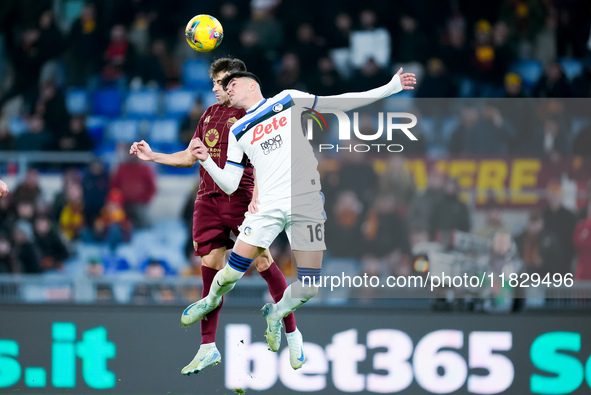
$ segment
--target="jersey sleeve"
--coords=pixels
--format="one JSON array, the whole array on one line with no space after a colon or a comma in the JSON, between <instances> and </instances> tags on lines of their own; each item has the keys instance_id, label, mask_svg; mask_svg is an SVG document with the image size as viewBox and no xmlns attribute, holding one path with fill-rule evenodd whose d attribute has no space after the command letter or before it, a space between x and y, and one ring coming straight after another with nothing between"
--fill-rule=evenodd
<instances>
[{"instance_id":1,"label":"jersey sleeve","mask_svg":"<svg viewBox=\"0 0 591 395\"><path fill-rule=\"evenodd\" d=\"M310 108L314 109L318 97L315 95L300 91L296 90L287 90L283 92L290 95L294 101L297 106L303 108Z\"/></svg>"},{"instance_id":2,"label":"jersey sleeve","mask_svg":"<svg viewBox=\"0 0 591 395\"><path fill-rule=\"evenodd\" d=\"M347 111L368 105L374 102L387 97L398 92L402 91L402 86L400 78L397 73L388 84L382 86L368 91L362 92L347 93L339 95L329 96L318 96L315 105L313 108L321 112L323 110L336 110Z\"/></svg>"},{"instance_id":3,"label":"jersey sleeve","mask_svg":"<svg viewBox=\"0 0 591 395\"><path fill-rule=\"evenodd\" d=\"M228 163L244 168L246 164L246 156L242 148L238 143L234 133L230 130L228 138L227 158L226 163Z\"/></svg>"}]
</instances>

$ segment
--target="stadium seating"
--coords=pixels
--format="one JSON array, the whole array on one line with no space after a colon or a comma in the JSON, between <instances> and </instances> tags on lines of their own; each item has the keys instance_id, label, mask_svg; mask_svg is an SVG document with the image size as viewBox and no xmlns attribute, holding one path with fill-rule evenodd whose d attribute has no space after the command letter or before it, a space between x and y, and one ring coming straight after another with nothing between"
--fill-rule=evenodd
<instances>
[{"instance_id":1,"label":"stadium seating","mask_svg":"<svg viewBox=\"0 0 591 395\"><path fill-rule=\"evenodd\" d=\"M120 142L131 143L139 139L139 121L132 119L117 119L110 122L107 129L107 136L108 141L113 142Z\"/></svg>"},{"instance_id":2,"label":"stadium seating","mask_svg":"<svg viewBox=\"0 0 591 395\"><path fill-rule=\"evenodd\" d=\"M104 90L99 90L93 93L93 105L92 112L94 115L98 115L105 116L111 118L115 118L119 117L121 113L122 101L122 94L119 90L115 89L108 89Z\"/></svg>"},{"instance_id":3,"label":"stadium seating","mask_svg":"<svg viewBox=\"0 0 591 395\"><path fill-rule=\"evenodd\" d=\"M516 73L520 75L522 79L523 87L526 91L531 91L535 86L539 79L542 75L544 71L544 68L541 62L536 60L524 60L514 63L511 67L511 71Z\"/></svg>"},{"instance_id":4,"label":"stadium seating","mask_svg":"<svg viewBox=\"0 0 591 395\"><path fill-rule=\"evenodd\" d=\"M129 92L125 100L124 107L125 116L140 119L151 119L157 117L159 110L159 92L155 90L138 90Z\"/></svg>"},{"instance_id":5,"label":"stadium seating","mask_svg":"<svg viewBox=\"0 0 591 395\"><path fill-rule=\"evenodd\" d=\"M583 71L583 65L579 60L575 59L570 59L564 58L559 60L560 65L562 66L563 70L567 77L571 82L577 77L581 75Z\"/></svg>"},{"instance_id":6,"label":"stadium seating","mask_svg":"<svg viewBox=\"0 0 591 395\"><path fill-rule=\"evenodd\" d=\"M200 60L191 59L187 61L183 64L182 71L182 80L184 86L190 89L204 89L208 88L211 84L209 76L209 67L207 62Z\"/></svg>"},{"instance_id":7,"label":"stadium seating","mask_svg":"<svg viewBox=\"0 0 591 395\"><path fill-rule=\"evenodd\" d=\"M178 142L179 126L179 122L175 119L159 119L151 122L149 129L148 138L148 142L158 144L163 143L170 143L170 144Z\"/></svg>"},{"instance_id":8,"label":"stadium seating","mask_svg":"<svg viewBox=\"0 0 591 395\"><path fill-rule=\"evenodd\" d=\"M68 112L73 115L77 115L86 114L88 111L88 96L86 91L82 89L71 89L66 92L65 102Z\"/></svg>"},{"instance_id":9,"label":"stadium seating","mask_svg":"<svg viewBox=\"0 0 591 395\"><path fill-rule=\"evenodd\" d=\"M191 108L194 102L196 95L194 91L183 89L179 89L177 90L172 90L165 93L164 102L164 116L169 117L180 118L185 116Z\"/></svg>"}]
</instances>

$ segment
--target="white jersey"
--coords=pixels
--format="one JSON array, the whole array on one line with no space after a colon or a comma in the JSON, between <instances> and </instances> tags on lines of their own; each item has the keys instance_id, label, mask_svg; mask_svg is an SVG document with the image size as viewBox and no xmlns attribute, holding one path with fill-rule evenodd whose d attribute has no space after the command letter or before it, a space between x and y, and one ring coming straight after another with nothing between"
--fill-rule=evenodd
<instances>
[{"instance_id":1,"label":"white jersey","mask_svg":"<svg viewBox=\"0 0 591 395\"><path fill-rule=\"evenodd\" d=\"M259 197L261 201L298 195L320 190L320 180L317 168L318 164L311 146L303 132L301 124L301 115L308 107L313 109L317 100L317 96L294 90L286 90L271 98L264 99L248 111L246 115L234 124L230 131L227 153L227 163L239 166L244 154L246 154L255 168Z\"/></svg>"}]
</instances>

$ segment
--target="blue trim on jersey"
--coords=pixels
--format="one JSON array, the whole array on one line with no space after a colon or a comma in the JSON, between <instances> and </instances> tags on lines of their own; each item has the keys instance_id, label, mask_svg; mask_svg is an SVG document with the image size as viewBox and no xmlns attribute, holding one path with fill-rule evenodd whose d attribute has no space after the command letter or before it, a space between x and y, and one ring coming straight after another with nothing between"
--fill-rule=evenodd
<instances>
[{"instance_id":1,"label":"blue trim on jersey","mask_svg":"<svg viewBox=\"0 0 591 395\"><path fill-rule=\"evenodd\" d=\"M253 127L274 115L286 110L293 105L292 97L288 94L282 99L278 101L272 103L267 107L251 118L245 119L248 115L241 119L242 122L236 126L232 128L232 132L236 137L237 140L248 130ZM283 107L281 111L274 111L273 109L277 104L281 104Z\"/></svg>"},{"instance_id":2,"label":"blue trim on jersey","mask_svg":"<svg viewBox=\"0 0 591 395\"><path fill-rule=\"evenodd\" d=\"M229 160L227 160L226 163L229 164L233 165L237 167L244 168L245 166L239 163L234 162Z\"/></svg>"},{"instance_id":3,"label":"blue trim on jersey","mask_svg":"<svg viewBox=\"0 0 591 395\"><path fill-rule=\"evenodd\" d=\"M262 100L256 107L256 108L253 109L246 112L246 114L249 114L254 112L264 104L265 104L267 100L266 98Z\"/></svg>"},{"instance_id":4,"label":"blue trim on jersey","mask_svg":"<svg viewBox=\"0 0 591 395\"><path fill-rule=\"evenodd\" d=\"M314 102L311 108L311 109L315 109L316 106L318 101L318 97L317 94L314 98Z\"/></svg>"}]
</instances>

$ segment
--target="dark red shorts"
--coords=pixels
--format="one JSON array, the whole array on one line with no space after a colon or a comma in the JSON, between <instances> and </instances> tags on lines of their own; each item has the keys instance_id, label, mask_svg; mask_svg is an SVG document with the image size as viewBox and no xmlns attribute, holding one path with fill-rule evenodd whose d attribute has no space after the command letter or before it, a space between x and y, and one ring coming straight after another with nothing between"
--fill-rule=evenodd
<instances>
[{"instance_id":1,"label":"dark red shorts","mask_svg":"<svg viewBox=\"0 0 591 395\"><path fill-rule=\"evenodd\" d=\"M223 247L229 249L233 247L234 241L230 238L231 232L238 236L238 229L244 219L244 214L247 212L250 199L242 197L229 197L220 195L204 197L195 201L193 219L193 242L196 256L200 256L208 254L211 250Z\"/></svg>"}]
</instances>

